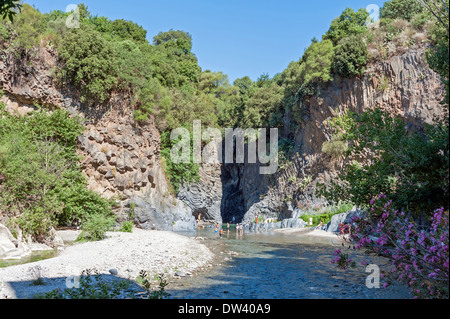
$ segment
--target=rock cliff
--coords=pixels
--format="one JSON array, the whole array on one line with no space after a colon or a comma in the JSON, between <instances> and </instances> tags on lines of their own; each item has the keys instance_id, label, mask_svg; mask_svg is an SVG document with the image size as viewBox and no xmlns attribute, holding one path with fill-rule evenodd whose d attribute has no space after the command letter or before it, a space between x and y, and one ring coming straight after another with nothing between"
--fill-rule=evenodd
<instances>
[{"instance_id":1,"label":"rock cliff","mask_svg":"<svg viewBox=\"0 0 450 319\"><path fill-rule=\"evenodd\" d=\"M79 138L79 154L83 158L81 163L84 173L88 179L88 187L105 197L115 199L118 204L115 211L119 217L125 218L133 202L137 224L144 228L187 230L195 230L195 221L189 208L182 202L170 194L168 184L160 162L160 136L152 118L140 126L133 118L130 109L130 103L126 96L114 94L106 104L87 107L79 102L76 91L69 87L61 87L56 84L52 73L57 64L56 54L47 48L41 48L30 63L20 64L12 55L0 62L0 87L6 95L2 99L8 111L24 114L33 109L35 103L50 108L65 108L73 114L79 114L85 118L86 131Z\"/></svg>"},{"instance_id":2,"label":"rock cliff","mask_svg":"<svg viewBox=\"0 0 450 319\"><path fill-rule=\"evenodd\" d=\"M296 208L291 206L294 198L307 207L316 206L318 210L324 207L324 201L315 197L315 186L317 182L326 182L337 177L337 171L343 163L337 163L328 155L322 152L322 144L332 138L332 131L326 120L349 110L360 113L368 109L379 108L406 119L407 130L420 130L425 123L431 123L434 116L443 116L441 102L444 88L439 75L429 68L424 56L425 49L416 47L406 52L392 57L388 60L370 64L361 77L352 79L335 78L332 82L319 89L320 93L304 100L300 106L304 115L300 126L289 124L293 114L286 114L285 121L286 132L294 137L294 156L290 162L279 168L276 174L265 176L258 174L258 164L232 164L216 165L215 170L210 167L201 169L201 182L189 186L181 192L179 198L186 202L193 210L200 209L207 212L208 218L226 222L231 220L230 216L236 215L238 221L251 222L258 215L268 218L284 219L292 217Z\"/></svg>"},{"instance_id":3,"label":"rock cliff","mask_svg":"<svg viewBox=\"0 0 450 319\"><path fill-rule=\"evenodd\" d=\"M47 48L41 48L30 63L22 64L10 56L0 62L0 87L7 95L2 99L10 112L26 113L37 103L52 108L66 108L72 113L80 114L86 118L86 131L79 139L79 152L83 159L81 164L88 179L90 188L105 197L115 199L119 202L116 212L119 216L125 217L133 202L135 207L136 222L144 228L156 228L182 230L194 230L196 216L201 213L204 220L229 222L234 215L237 221L252 221L258 215L268 218L291 218L293 214L292 199L301 200L319 205L324 202L314 197L315 183L330 180L336 176L336 168L331 157L322 152L322 144L331 138L332 132L326 120L348 110L362 112L371 108L381 108L406 119L408 129L415 130L432 121L434 115L443 115L439 102L444 88L438 75L430 69L424 59L424 48L415 48L384 61L370 64L362 77L351 79L336 78L333 82L320 89L320 94L308 98L302 102L303 119L300 126L289 125L290 113L285 119L289 134L294 137L294 158L272 175L259 175L259 164L204 164L200 170L200 181L183 187L176 199L170 192L160 161L160 136L152 117L147 123L140 125L133 120L130 109L130 101L125 97L114 93L107 103L88 108L80 103L76 91L69 87L59 88L53 80L53 71L57 64L56 53Z\"/></svg>"}]
</instances>

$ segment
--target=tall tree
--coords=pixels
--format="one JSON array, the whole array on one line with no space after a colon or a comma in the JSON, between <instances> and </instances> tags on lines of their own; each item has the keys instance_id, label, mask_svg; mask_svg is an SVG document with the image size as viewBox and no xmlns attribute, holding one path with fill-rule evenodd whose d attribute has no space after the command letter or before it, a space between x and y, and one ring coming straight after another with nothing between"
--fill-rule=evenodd
<instances>
[{"instance_id":1,"label":"tall tree","mask_svg":"<svg viewBox=\"0 0 450 319\"><path fill-rule=\"evenodd\" d=\"M12 22L14 17L20 9L21 9L22 5L19 1L15 0L0 0L0 15L3 19L8 18Z\"/></svg>"}]
</instances>

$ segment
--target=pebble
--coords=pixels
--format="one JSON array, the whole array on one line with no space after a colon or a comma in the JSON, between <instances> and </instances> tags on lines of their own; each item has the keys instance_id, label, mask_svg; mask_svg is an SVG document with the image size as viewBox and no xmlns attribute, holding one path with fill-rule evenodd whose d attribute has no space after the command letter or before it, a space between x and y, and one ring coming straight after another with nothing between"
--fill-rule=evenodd
<instances>
[{"instance_id":1,"label":"pebble","mask_svg":"<svg viewBox=\"0 0 450 319\"><path fill-rule=\"evenodd\" d=\"M118 276L118 270L114 268L110 269L109 268L109 273L116 276L117 274Z\"/></svg>"},{"instance_id":2,"label":"pebble","mask_svg":"<svg viewBox=\"0 0 450 319\"><path fill-rule=\"evenodd\" d=\"M62 289L66 288L65 283L67 277L80 275L82 271L88 269L97 270L100 274L113 275L122 280L122 278L135 280L141 270L146 270L150 276L161 273L172 274L177 273L179 278L185 277L193 271L207 265L211 267L210 262L214 255L204 244L185 236L168 231L144 230L135 228L132 233L107 232L107 239L95 242L79 243L68 246L55 257L33 263L34 267L38 265L44 270L42 276L58 282L58 286L47 285L43 286L30 286L29 264L24 264L0 268L0 282L11 283L0 286L0 298L9 298L14 299L31 298L37 291L42 292L49 291L58 287ZM186 252L196 258L186 258ZM119 269L127 269L120 273Z\"/></svg>"}]
</instances>

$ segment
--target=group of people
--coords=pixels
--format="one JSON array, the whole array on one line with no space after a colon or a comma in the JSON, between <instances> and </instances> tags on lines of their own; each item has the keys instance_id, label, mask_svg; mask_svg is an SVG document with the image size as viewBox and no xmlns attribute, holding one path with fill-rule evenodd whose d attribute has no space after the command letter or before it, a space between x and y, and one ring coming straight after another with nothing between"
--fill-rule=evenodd
<instances>
[{"instance_id":1,"label":"group of people","mask_svg":"<svg viewBox=\"0 0 450 319\"><path fill-rule=\"evenodd\" d=\"M242 235L243 233L243 225L238 223L235 224L235 217L233 215L232 221L228 222L227 223L227 233L229 233L230 229L230 224L234 224L236 225L236 235ZM221 239L224 233L223 227L221 227L219 223L216 223L215 225L214 232L220 235L219 236ZM196 220L197 224L197 228L203 227L203 230L205 226L203 225L200 226L200 223L202 214L200 213L199 213Z\"/></svg>"},{"instance_id":2,"label":"group of people","mask_svg":"<svg viewBox=\"0 0 450 319\"><path fill-rule=\"evenodd\" d=\"M221 227L219 223L216 223L215 227L214 232L219 234L219 237L222 238L224 232L223 227ZM242 235L243 233L243 225L241 224L236 224L236 235ZM230 222L227 222L227 233L229 233L230 229Z\"/></svg>"}]
</instances>

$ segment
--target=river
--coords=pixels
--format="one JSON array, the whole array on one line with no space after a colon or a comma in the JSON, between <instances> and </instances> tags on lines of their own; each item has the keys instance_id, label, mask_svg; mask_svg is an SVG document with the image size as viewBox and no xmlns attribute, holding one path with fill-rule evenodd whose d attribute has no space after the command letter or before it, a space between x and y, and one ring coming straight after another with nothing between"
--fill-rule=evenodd
<instances>
[{"instance_id":1,"label":"river","mask_svg":"<svg viewBox=\"0 0 450 319\"><path fill-rule=\"evenodd\" d=\"M382 277L380 288L368 288L365 281L372 272L366 272L366 266L359 266L365 254L360 251L350 251L350 257L357 261L356 269L340 270L330 263L335 249L342 248L342 243L336 238L286 234L282 232L273 232L253 234L249 233L238 235L232 230L221 238L209 228L203 230L199 230L196 235L207 239L201 241L217 254L212 266L201 270L191 276L187 276L172 280L167 288L172 298L217 299L318 299L326 298L333 299L410 299L408 289L403 286L394 286L382 287ZM385 258L371 257L368 262L379 266L382 270L388 262ZM375 283L371 278L368 283Z\"/></svg>"}]
</instances>

